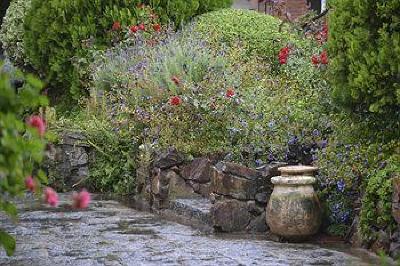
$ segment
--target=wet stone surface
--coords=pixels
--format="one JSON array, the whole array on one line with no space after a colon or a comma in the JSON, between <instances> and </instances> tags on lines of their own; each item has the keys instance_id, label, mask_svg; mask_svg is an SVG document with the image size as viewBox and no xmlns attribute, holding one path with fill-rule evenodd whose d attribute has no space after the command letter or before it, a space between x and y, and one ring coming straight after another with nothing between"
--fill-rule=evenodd
<instances>
[{"instance_id":1,"label":"wet stone surface","mask_svg":"<svg viewBox=\"0 0 400 266\"><path fill-rule=\"evenodd\" d=\"M115 201L98 199L93 201L89 209L84 211L73 211L64 206L54 209L43 207L32 203L20 204L20 218L18 224L13 224L5 216L0 216L1 225L8 231L13 233L17 239L17 250L14 257L8 258L2 250L0 253L0 265L28 265L32 266L59 265L197 265L332 265L369 265L375 262L364 253L352 255L337 251L308 244L288 244L271 242L259 237L247 235L207 235L190 227L163 220L155 215L130 209ZM63 194L62 199L65 205L67 198Z\"/></svg>"}]
</instances>

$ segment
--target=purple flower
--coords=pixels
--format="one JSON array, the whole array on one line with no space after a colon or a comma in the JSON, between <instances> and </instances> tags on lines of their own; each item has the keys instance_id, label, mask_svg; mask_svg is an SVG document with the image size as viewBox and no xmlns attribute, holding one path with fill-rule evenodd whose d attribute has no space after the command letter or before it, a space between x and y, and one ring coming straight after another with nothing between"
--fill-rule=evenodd
<instances>
[{"instance_id":1,"label":"purple flower","mask_svg":"<svg viewBox=\"0 0 400 266\"><path fill-rule=\"evenodd\" d=\"M328 143L329 142L325 139L323 139L320 143L320 147L323 149L327 147Z\"/></svg>"},{"instance_id":2,"label":"purple flower","mask_svg":"<svg viewBox=\"0 0 400 266\"><path fill-rule=\"evenodd\" d=\"M345 188L345 182L342 180L340 180L336 183L338 191L342 193L344 192Z\"/></svg>"},{"instance_id":3,"label":"purple flower","mask_svg":"<svg viewBox=\"0 0 400 266\"><path fill-rule=\"evenodd\" d=\"M256 167L258 167L262 166L264 162L260 159L258 159L255 161Z\"/></svg>"},{"instance_id":4,"label":"purple flower","mask_svg":"<svg viewBox=\"0 0 400 266\"><path fill-rule=\"evenodd\" d=\"M298 143L298 137L296 136L294 136L290 138L288 142L289 145L294 145Z\"/></svg>"},{"instance_id":5,"label":"purple flower","mask_svg":"<svg viewBox=\"0 0 400 266\"><path fill-rule=\"evenodd\" d=\"M320 134L320 132L316 129L314 129L312 133L312 134L314 137L318 137Z\"/></svg>"},{"instance_id":6,"label":"purple flower","mask_svg":"<svg viewBox=\"0 0 400 266\"><path fill-rule=\"evenodd\" d=\"M271 162L275 160L274 155L271 153L269 153L268 157L268 161Z\"/></svg>"}]
</instances>

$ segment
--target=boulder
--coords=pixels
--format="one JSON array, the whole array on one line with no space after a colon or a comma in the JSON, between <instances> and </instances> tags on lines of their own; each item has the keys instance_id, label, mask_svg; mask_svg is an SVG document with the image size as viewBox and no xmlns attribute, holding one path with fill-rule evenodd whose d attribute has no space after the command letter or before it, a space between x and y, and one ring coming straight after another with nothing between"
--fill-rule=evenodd
<instances>
[{"instance_id":1,"label":"boulder","mask_svg":"<svg viewBox=\"0 0 400 266\"><path fill-rule=\"evenodd\" d=\"M250 221L251 217L250 213L247 210L247 203L235 200L228 200L224 201L217 202L212 206L211 211L212 222L214 227L217 231L226 232L236 232L245 230Z\"/></svg>"}]
</instances>

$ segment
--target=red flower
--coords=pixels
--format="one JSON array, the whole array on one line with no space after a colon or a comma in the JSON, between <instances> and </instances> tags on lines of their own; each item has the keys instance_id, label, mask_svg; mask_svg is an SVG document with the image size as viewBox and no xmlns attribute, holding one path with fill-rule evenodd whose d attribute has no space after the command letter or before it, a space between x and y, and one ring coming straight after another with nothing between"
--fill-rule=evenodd
<instances>
[{"instance_id":1,"label":"red flower","mask_svg":"<svg viewBox=\"0 0 400 266\"><path fill-rule=\"evenodd\" d=\"M328 55L326 50L325 50L320 54L320 58L321 64L325 64L324 65L328 64L329 60L328 59Z\"/></svg>"},{"instance_id":2,"label":"red flower","mask_svg":"<svg viewBox=\"0 0 400 266\"><path fill-rule=\"evenodd\" d=\"M142 23L138 26L139 30L145 31L145 25Z\"/></svg>"},{"instance_id":3,"label":"red flower","mask_svg":"<svg viewBox=\"0 0 400 266\"><path fill-rule=\"evenodd\" d=\"M130 31L133 33L136 33L139 29L139 27L135 25L130 27Z\"/></svg>"},{"instance_id":4,"label":"red flower","mask_svg":"<svg viewBox=\"0 0 400 266\"><path fill-rule=\"evenodd\" d=\"M59 199L57 194L52 188L48 187L46 187L44 193L44 199L46 203L53 207L57 206Z\"/></svg>"},{"instance_id":5,"label":"red flower","mask_svg":"<svg viewBox=\"0 0 400 266\"><path fill-rule=\"evenodd\" d=\"M226 93L226 97L229 98L231 98L235 96L235 92L232 88L228 88L230 89L227 89Z\"/></svg>"},{"instance_id":6,"label":"red flower","mask_svg":"<svg viewBox=\"0 0 400 266\"><path fill-rule=\"evenodd\" d=\"M145 6L146 5L142 3L138 3L140 4L137 4L137 6L139 9L143 9Z\"/></svg>"},{"instance_id":7,"label":"red flower","mask_svg":"<svg viewBox=\"0 0 400 266\"><path fill-rule=\"evenodd\" d=\"M279 56L279 63L282 64L286 64L287 62L287 61L290 51L289 47L285 46L287 47L282 48L279 53L278 58Z\"/></svg>"},{"instance_id":8,"label":"red flower","mask_svg":"<svg viewBox=\"0 0 400 266\"><path fill-rule=\"evenodd\" d=\"M72 197L73 201L73 207L79 209L83 209L87 208L91 200L91 198L90 193L83 189L80 193L74 192Z\"/></svg>"},{"instance_id":9,"label":"red flower","mask_svg":"<svg viewBox=\"0 0 400 266\"><path fill-rule=\"evenodd\" d=\"M153 28L156 32L158 32L162 29L161 28L160 24L155 24L154 23Z\"/></svg>"},{"instance_id":10,"label":"red flower","mask_svg":"<svg viewBox=\"0 0 400 266\"><path fill-rule=\"evenodd\" d=\"M317 55L313 55L311 59L312 63L312 64L317 65L321 62L320 61Z\"/></svg>"},{"instance_id":11,"label":"red flower","mask_svg":"<svg viewBox=\"0 0 400 266\"><path fill-rule=\"evenodd\" d=\"M114 31L118 31L121 30L121 25L119 21L115 21L112 26L112 30Z\"/></svg>"},{"instance_id":12,"label":"red flower","mask_svg":"<svg viewBox=\"0 0 400 266\"><path fill-rule=\"evenodd\" d=\"M44 135L46 130L46 126L44 121L40 116L34 115L35 116L31 116L28 120L27 123L29 126L37 128L39 135L42 136Z\"/></svg>"},{"instance_id":13,"label":"red flower","mask_svg":"<svg viewBox=\"0 0 400 266\"><path fill-rule=\"evenodd\" d=\"M174 85L178 85L176 86L180 85L180 80L177 76L174 76L170 79L176 84Z\"/></svg>"},{"instance_id":14,"label":"red flower","mask_svg":"<svg viewBox=\"0 0 400 266\"><path fill-rule=\"evenodd\" d=\"M36 185L35 181L34 180L32 177L33 176L28 176L25 180L25 186L29 191L34 192Z\"/></svg>"},{"instance_id":15,"label":"red flower","mask_svg":"<svg viewBox=\"0 0 400 266\"><path fill-rule=\"evenodd\" d=\"M170 98L170 103L171 105L176 106L180 105L182 103L182 99L178 96L174 96Z\"/></svg>"}]
</instances>

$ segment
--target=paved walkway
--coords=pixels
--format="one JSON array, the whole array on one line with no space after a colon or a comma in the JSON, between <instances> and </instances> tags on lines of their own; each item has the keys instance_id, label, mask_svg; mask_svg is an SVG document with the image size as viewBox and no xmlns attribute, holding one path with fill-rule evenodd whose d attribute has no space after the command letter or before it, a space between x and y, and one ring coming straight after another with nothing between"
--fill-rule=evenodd
<instances>
[{"instance_id":1,"label":"paved walkway","mask_svg":"<svg viewBox=\"0 0 400 266\"><path fill-rule=\"evenodd\" d=\"M12 224L4 217L0 217L0 225L17 237L17 250L14 257L8 258L2 250L0 254L0 265L42 266L67 265L81 266L98 265L193 265L197 266L208 265L271 265L275 266L284 265L371 265L378 263L365 253L355 255L307 244L286 244L267 241L261 237L250 236L214 235L207 235L189 227L163 220L153 214L137 211L126 207L115 201L95 200L87 211L74 211L61 207L55 209L33 205L27 206L20 203L20 222L16 225ZM62 195L62 204L67 202L66 196Z\"/></svg>"}]
</instances>

